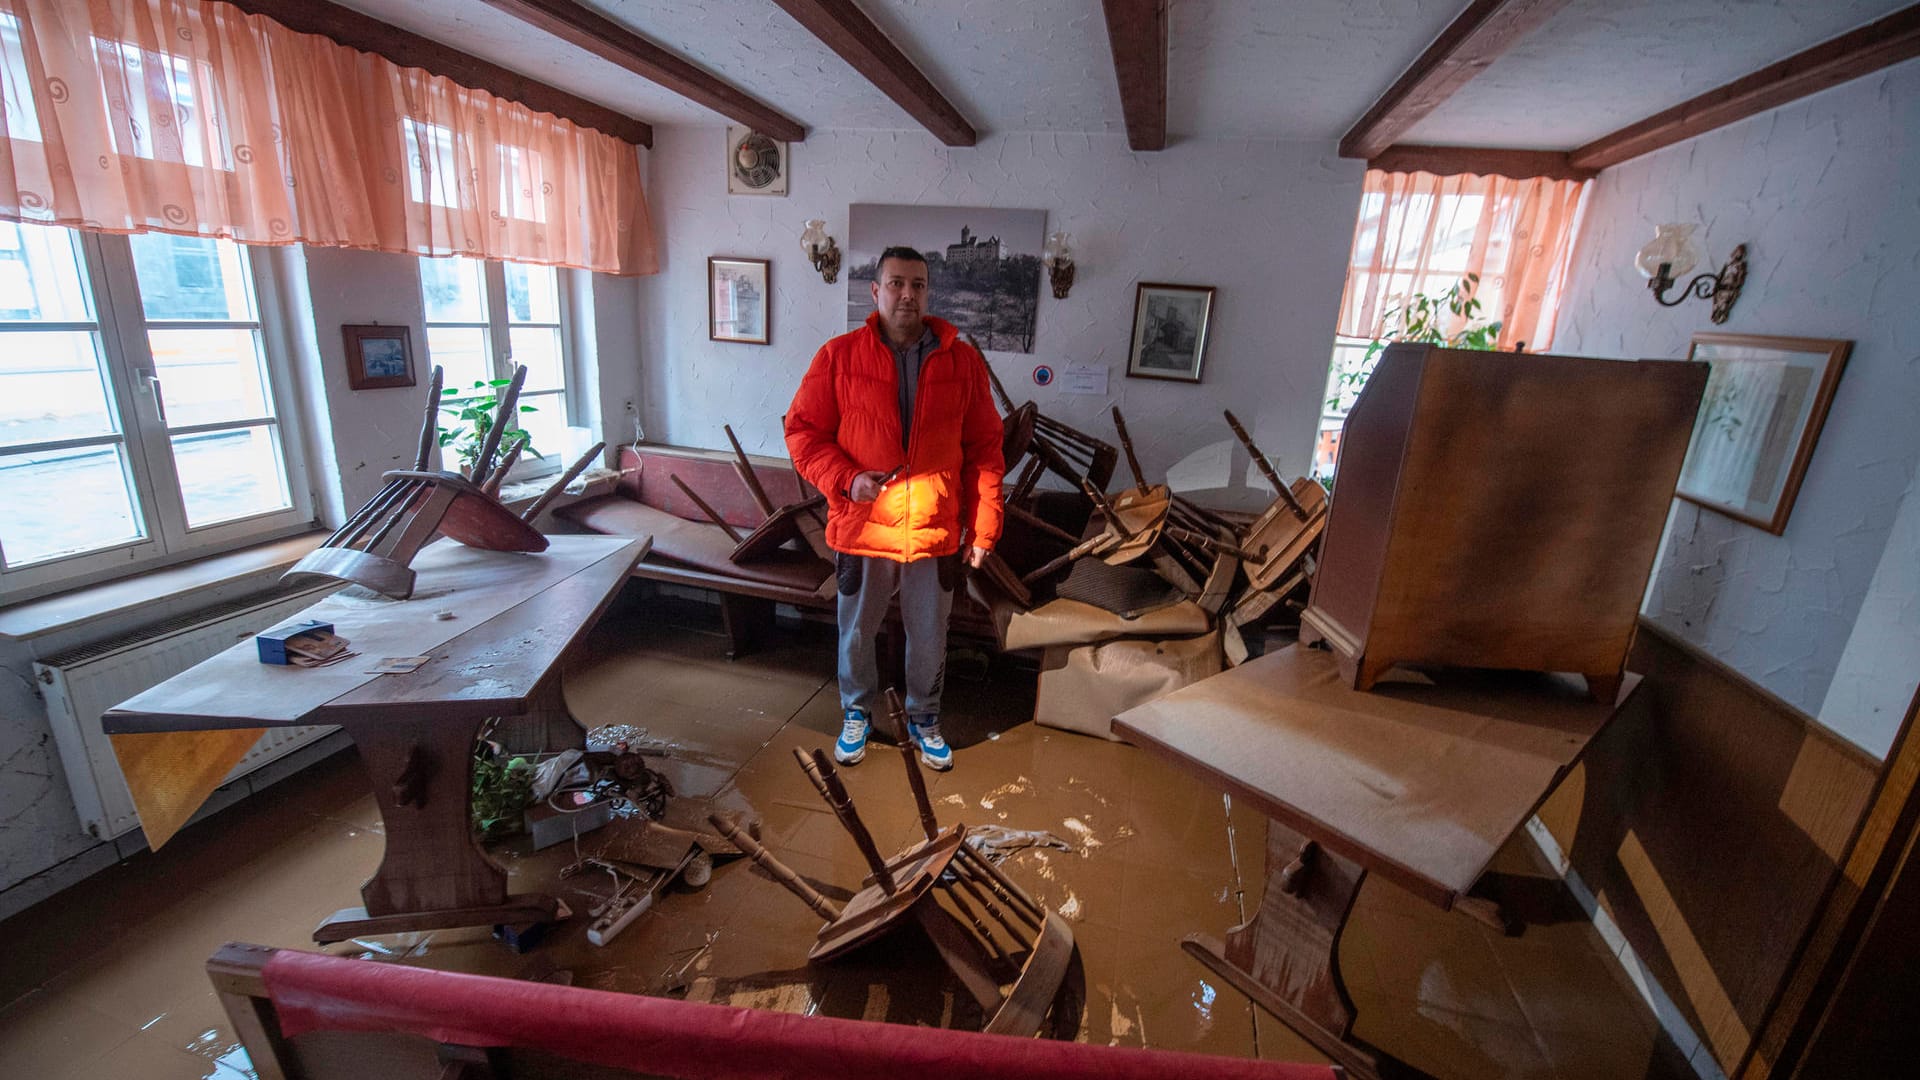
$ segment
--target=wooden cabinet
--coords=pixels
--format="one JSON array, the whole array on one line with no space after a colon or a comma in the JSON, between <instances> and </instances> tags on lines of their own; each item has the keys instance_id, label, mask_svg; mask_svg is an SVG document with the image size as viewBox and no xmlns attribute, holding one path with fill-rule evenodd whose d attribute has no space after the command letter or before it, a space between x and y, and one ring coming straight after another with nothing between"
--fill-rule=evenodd
<instances>
[{"instance_id":1,"label":"wooden cabinet","mask_svg":"<svg viewBox=\"0 0 1920 1080\"><path fill-rule=\"evenodd\" d=\"M1322 558L1302 627L1303 640L1327 642L1353 687L1366 690L1394 663L1573 672L1585 675L1596 698L1611 701L1619 684L1640 604L1707 376L1705 363L1609 360L1395 345L1387 349L1346 423Z\"/></svg>"}]
</instances>

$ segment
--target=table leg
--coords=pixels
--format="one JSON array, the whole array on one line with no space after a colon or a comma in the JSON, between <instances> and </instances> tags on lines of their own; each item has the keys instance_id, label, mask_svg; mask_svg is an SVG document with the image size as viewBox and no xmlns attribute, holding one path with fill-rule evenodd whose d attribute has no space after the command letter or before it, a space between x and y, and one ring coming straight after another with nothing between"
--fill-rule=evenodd
<instances>
[{"instance_id":1,"label":"table leg","mask_svg":"<svg viewBox=\"0 0 1920 1080\"><path fill-rule=\"evenodd\" d=\"M1358 863L1328 851L1280 822L1269 822L1266 890L1259 909L1248 922L1227 932L1225 944L1209 935L1194 934L1183 940L1182 947L1355 1075L1368 1078L1399 1074L1398 1063L1350 1035L1356 1014L1338 970L1338 940L1366 872Z\"/></svg>"},{"instance_id":2,"label":"table leg","mask_svg":"<svg viewBox=\"0 0 1920 1080\"><path fill-rule=\"evenodd\" d=\"M549 895L507 895L507 873L478 846L468 820L473 748L481 722L424 718L398 721L387 715L376 721L343 722L359 751L383 819L386 841L382 864L361 889L365 907L344 909L322 923L313 936L322 945L358 935L502 923L515 924L553 920L559 903Z\"/></svg>"}]
</instances>

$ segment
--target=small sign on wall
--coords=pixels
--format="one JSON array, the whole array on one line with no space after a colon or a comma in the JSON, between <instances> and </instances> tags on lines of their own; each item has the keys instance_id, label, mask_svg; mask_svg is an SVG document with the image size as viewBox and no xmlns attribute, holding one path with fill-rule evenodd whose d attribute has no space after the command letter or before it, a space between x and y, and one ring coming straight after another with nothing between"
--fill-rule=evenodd
<instances>
[{"instance_id":1,"label":"small sign on wall","mask_svg":"<svg viewBox=\"0 0 1920 1080\"><path fill-rule=\"evenodd\" d=\"M1061 391L1068 394L1105 396L1108 392L1108 369L1104 366L1087 364L1069 363L1063 371Z\"/></svg>"}]
</instances>

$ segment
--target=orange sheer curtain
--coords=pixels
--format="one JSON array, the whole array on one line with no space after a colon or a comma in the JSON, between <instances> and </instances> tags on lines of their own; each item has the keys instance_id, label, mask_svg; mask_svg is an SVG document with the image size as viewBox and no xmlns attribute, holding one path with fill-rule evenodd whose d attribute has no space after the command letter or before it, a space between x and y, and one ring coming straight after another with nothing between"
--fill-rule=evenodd
<instances>
[{"instance_id":1,"label":"orange sheer curtain","mask_svg":"<svg viewBox=\"0 0 1920 1080\"><path fill-rule=\"evenodd\" d=\"M0 0L0 218L114 232L158 231L229 237L247 243L311 243L430 255L461 254L630 274L655 272L657 260L634 147L618 139L451 82L209 0Z\"/></svg>"},{"instance_id":2,"label":"orange sheer curtain","mask_svg":"<svg viewBox=\"0 0 1920 1080\"><path fill-rule=\"evenodd\" d=\"M1431 296L1445 291L1468 273L1480 274L1478 293L1484 318L1502 321L1497 347L1510 350L1523 341L1534 352L1550 348L1558 299L1565 279L1586 188L1586 182L1465 175L1451 176L1371 170L1367 174L1337 332L1349 337L1376 338L1382 333L1384 316L1395 301L1419 292Z\"/></svg>"}]
</instances>

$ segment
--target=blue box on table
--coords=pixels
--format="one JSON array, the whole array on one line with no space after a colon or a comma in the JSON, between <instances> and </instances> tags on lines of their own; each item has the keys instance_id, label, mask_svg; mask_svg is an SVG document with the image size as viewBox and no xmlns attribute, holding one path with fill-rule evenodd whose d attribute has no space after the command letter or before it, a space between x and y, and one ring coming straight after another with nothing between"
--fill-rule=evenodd
<instances>
[{"instance_id":1,"label":"blue box on table","mask_svg":"<svg viewBox=\"0 0 1920 1080\"><path fill-rule=\"evenodd\" d=\"M255 637L260 661L267 664L286 665L290 663L285 644L288 638L315 632L332 633L334 624L318 620L304 620L290 623L261 632Z\"/></svg>"}]
</instances>

